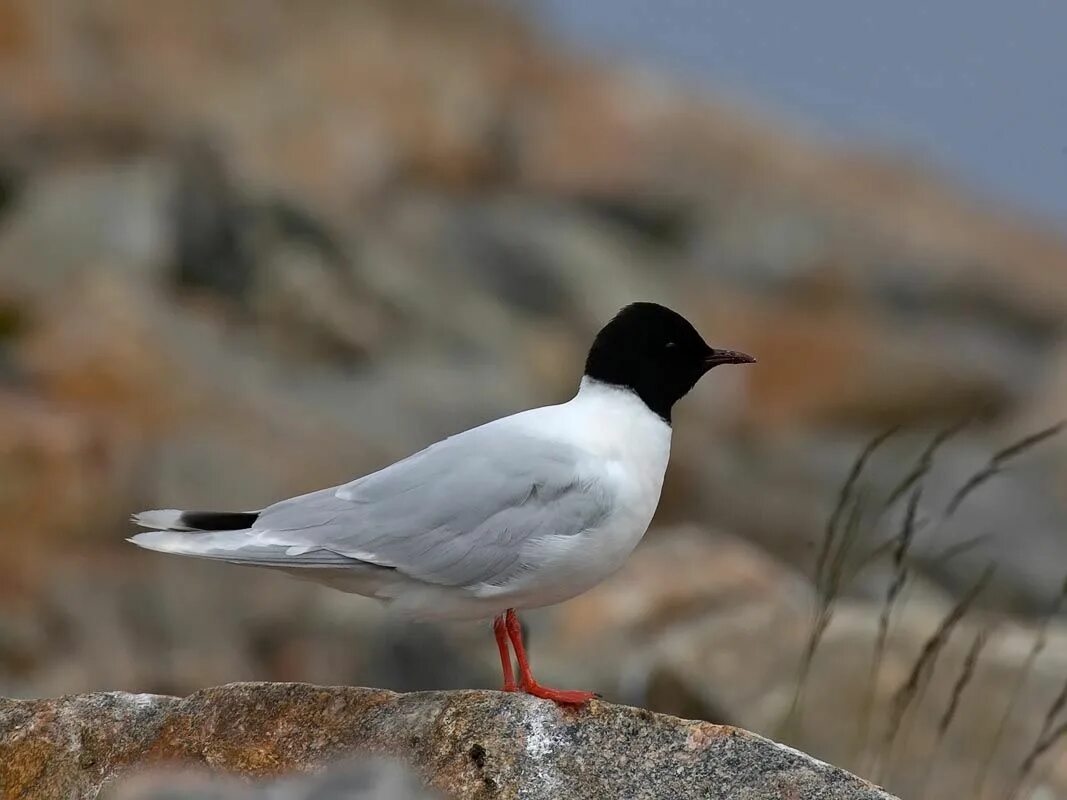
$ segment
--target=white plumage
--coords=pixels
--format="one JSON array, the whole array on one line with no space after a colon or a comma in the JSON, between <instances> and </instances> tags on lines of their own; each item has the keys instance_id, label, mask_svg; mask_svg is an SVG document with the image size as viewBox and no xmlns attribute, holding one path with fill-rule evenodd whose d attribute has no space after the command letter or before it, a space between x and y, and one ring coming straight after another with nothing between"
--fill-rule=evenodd
<instances>
[{"instance_id":1,"label":"white plumage","mask_svg":"<svg viewBox=\"0 0 1067 800\"><path fill-rule=\"evenodd\" d=\"M669 455L671 428L631 391L585 378L576 396L567 403L525 411L458 434L378 472L337 487L286 500L262 510L250 529L188 533L177 510L144 511L134 518L139 525L159 529L130 538L137 545L158 551L283 569L343 590L384 600L402 612L420 618L479 618L495 616L508 608L532 608L560 602L587 590L618 568L643 536L656 508Z\"/></svg>"}]
</instances>

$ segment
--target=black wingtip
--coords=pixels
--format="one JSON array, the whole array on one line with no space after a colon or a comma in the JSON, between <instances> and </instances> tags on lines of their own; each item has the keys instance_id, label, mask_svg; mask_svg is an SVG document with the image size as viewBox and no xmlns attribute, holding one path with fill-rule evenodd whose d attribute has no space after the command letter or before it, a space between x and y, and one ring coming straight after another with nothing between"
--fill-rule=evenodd
<instances>
[{"instance_id":1,"label":"black wingtip","mask_svg":"<svg viewBox=\"0 0 1067 800\"><path fill-rule=\"evenodd\" d=\"M180 520L183 527L193 530L204 531L242 530L251 528L259 516L258 512L217 512L187 511L182 513Z\"/></svg>"}]
</instances>

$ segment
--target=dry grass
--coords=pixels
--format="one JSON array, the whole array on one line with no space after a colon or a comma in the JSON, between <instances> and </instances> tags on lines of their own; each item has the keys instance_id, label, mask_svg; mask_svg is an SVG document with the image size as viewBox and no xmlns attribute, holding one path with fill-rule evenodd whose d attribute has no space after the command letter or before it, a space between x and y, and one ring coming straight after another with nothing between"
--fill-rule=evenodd
<instances>
[{"instance_id":1,"label":"dry grass","mask_svg":"<svg viewBox=\"0 0 1067 800\"><path fill-rule=\"evenodd\" d=\"M882 755L889 754L888 763L892 764L898 738L904 719L919 695L924 691L935 669L939 657L957 626L970 610L992 577L994 570L991 564L983 572L979 578L949 611L923 646L906 679L893 696L888 724L883 740Z\"/></svg>"},{"instance_id":2,"label":"dry grass","mask_svg":"<svg viewBox=\"0 0 1067 800\"><path fill-rule=\"evenodd\" d=\"M911 555L917 535L936 537L937 531L971 495L1009 466L1010 462L1065 429L1067 420L1022 438L998 450L954 492L934 525L926 525L921 512L926 482L941 447L970 423L970 419L937 432L881 502L872 502L870 488L862 485L865 470L879 449L898 429L887 430L868 442L851 465L826 525L815 566L816 609L800 665L796 691L784 728L796 719L815 656L832 617L835 605L857 574L869 565L887 559L891 572L879 612L867 694L862 720L861 755L867 757L875 720L876 699L893 616L916 565ZM907 743L913 709L920 705L940 658L960 622L967 617L995 572L991 564L952 607L923 644L906 677L892 697L872 765L874 777L896 764L895 753ZM972 639L937 724L934 749L921 784L924 789L935 766L944 741L959 714L992 633L984 629ZM1055 603L1044 620L1011 688L1010 699L981 772L975 780L975 798L983 794L990 764L995 762L1010 719L1037 658L1046 646L1048 625L1067 605L1067 578ZM1067 737L1067 721L1061 719L1067 706L1067 681L1047 711L1038 736L1018 772L1016 791L1025 783L1039 759ZM904 498L908 498L899 530L858 558L853 557L865 527L874 525ZM980 533L949 546L929 559L938 567L980 547L994 534Z\"/></svg>"},{"instance_id":3,"label":"dry grass","mask_svg":"<svg viewBox=\"0 0 1067 800\"><path fill-rule=\"evenodd\" d=\"M1036 661L1047 645L1049 626L1067 605L1067 576L1065 576L1058 594L1053 604L1042 620L1033 641L1021 666L1015 677L1005 709L998 722L992 741L974 785L974 797L980 798L985 796L992 763L1003 742L1005 733L1023 692L1024 687L1032 672ZM1022 770L1023 774L1019 781L1023 781L1030 768Z\"/></svg>"},{"instance_id":4,"label":"dry grass","mask_svg":"<svg viewBox=\"0 0 1067 800\"><path fill-rule=\"evenodd\" d=\"M994 453L986 465L965 482L952 497L945 510L945 516L951 516L970 494L1003 470L1004 466L1013 459L1059 433L1067 424L1065 420L1021 439Z\"/></svg>"},{"instance_id":5,"label":"dry grass","mask_svg":"<svg viewBox=\"0 0 1067 800\"><path fill-rule=\"evenodd\" d=\"M827 522L816 564L814 582L821 595L827 594L824 590L829 576L827 570L835 550L839 549L840 521L852 502L853 494L867 464L878 449L898 431L900 427L892 427L869 441L853 463L844 483L838 493L836 504Z\"/></svg>"},{"instance_id":6,"label":"dry grass","mask_svg":"<svg viewBox=\"0 0 1067 800\"><path fill-rule=\"evenodd\" d=\"M834 604L846 582L846 574L850 556L862 527L866 508L865 491L858 485L864 469L878 449L900 429L894 426L869 441L854 461L838 494L835 506L828 520L816 562L814 580L817 598L817 603L807 643L802 657L792 701L789 710L778 731L778 735L787 736L796 721L814 657L832 617Z\"/></svg>"},{"instance_id":7,"label":"dry grass","mask_svg":"<svg viewBox=\"0 0 1067 800\"><path fill-rule=\"evenodd\" d=\"M1009 797L1013 798L1017 797L1038 760L1067 736L1067 721L1063 721L1040 737L1037 740L1021 765L1016 783Z\"/></svg>"},{"instance_id":8,"label":"dry grass","mask_svg":"<svg viewBox=\"0 0 1067 800\"><path fill-rule=\"evenodd\" d=\"M938 723L937 733L931 756L925 760L925 768L920 790L915 796L926 797L931 774L939 762L945 738L959 708L962 697L973 678L982 652L989 638L990 633L989 629L982 629L975 635L965 657L952 689L948 703Z\"/></svg>"},{"instance_id":9,"label":"dry grass","mask_svg":"<svg viewBox=\"0 0 1067 800\"><path fill-rule=\"evenodd\" d=\"M982 629L974 638L965 658L959 675L953 687L949 703L938 724L938 747L954 718L958 709L961 696L973 677L980 656L988 640L990 631Z\"/></svg>"},{"instance_id":10,"label":"dry grass","mask_svg":"<svg viewBox=\"0 0 1067 800\"><path fill-rule=\"evenodd\" d=\"M1015 784L1010 796L1015 797L1031 774L1037 761L1067 734L1067 722L1057 722L1067 704L1067 680L1065 680L1061 688L1046 711L1040 730L1034 742L1019 768Z\"/></svg>"},{"instance_id":11,"label":"dry grass","mask_svg":"<svg viewBox=\"0 0 1067 800\"><path fill-rule=\"evenodd\" d=\"M936 454L940 447L965 428L971 423L971 419L966 419L950 426L938 432L930 441L924 449L913 467L890 492L883 504L884 510L889 508L920 484L934 466Z\"/></svg>"},{"instance_id":12,"label":"dry grass","mask_svg":"<svg viewBox=\"0 0 1067 800\"><path fill-rule=\"evenodd\" d=\"M893 573L885 594L880 611L868 687L862 715L862 734L859 740L859 754L865 758L869 746L875 704L892 613L899 597L908 579L908 555L918 527L918 510L922 495L922 483L914 483L901 527L896 536L891 540Z\"/></svg>"}]
</instances>

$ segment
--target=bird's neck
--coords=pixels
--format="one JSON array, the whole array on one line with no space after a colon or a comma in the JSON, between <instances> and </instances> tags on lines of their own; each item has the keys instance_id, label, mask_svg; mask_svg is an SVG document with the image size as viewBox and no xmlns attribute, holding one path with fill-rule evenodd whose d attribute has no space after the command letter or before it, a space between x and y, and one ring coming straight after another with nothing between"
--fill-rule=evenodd
<instances>
[{"instance_id":1,"label":"bird's neck","mask_svg":"<svg viewBox=\"0 0 1067 800\"><path fill-rule=\"evenodd\" d=\"M569 422L573 437L599 456L625 463L641 465L641 472L660 485L670 452L671 426L651 409L631 390L598 381L585 376L575 397L566 405L570 407Z\"/></svg>"},{"instance_id":2,"label":"bird's neck","mask_svg":"<svg viewBox=\"0 0 1067 800\"><path fill-rule=\"evenodd\" d=\"M598 428L612 431L612 435L616 438L628 431L636 435L644 435L647 431L659 439L665 432L669 439L671 428L670 424L648 407L646 403L632 389L603 382L587 376L583 376L577 393L570 403L582 416Z\"/></svg>"},{"instance_id":3,"label":"bird's neck","mask_svg":"<svg viewBox=\"0 0 1067 800\"><path fill-rule=\"evenodd\" d=\"M584 374L581 380L577 394L572 402L598 407L609 413L635 416L641 418L651 415L670 429L670 418L652 408L633 388L599 380Z\"/></svg>"}]
</instances>

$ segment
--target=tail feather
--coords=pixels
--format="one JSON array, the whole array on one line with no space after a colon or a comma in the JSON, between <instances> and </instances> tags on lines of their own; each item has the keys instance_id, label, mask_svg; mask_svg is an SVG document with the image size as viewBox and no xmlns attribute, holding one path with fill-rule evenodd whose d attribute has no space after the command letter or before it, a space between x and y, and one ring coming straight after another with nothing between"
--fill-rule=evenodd
<instances>
[{"instance_id":1,"label":"tail feather","mask_svg":"<svg viewBox=\"0 0 1067 800\"><path fill-rule=\"evenodd\" d=\"M212 531L245 530L251 528L259 516L259 512L219 512L185 511L174 509L162 509L141 512L133 516L133 521L140 526L156 530L193 532L194 531Z\"/></svg>"},{"instance_id":2,"label":"tail feather","mask_svg":"<svg viewBox=\"0 0 1067 800\"><path fill-rule=\"evenodd\" d=\"M142 527L158 530L190 530L182 526L181 519L184 512L174 509L161 509L142 512L132 515L132 521Z\"/></svg>"},{"instance_id":3,"label":"tail feather","mask_svg":"<svg viewBox=\"0 0 1067 800\"><path fill-rule=\"evenodd\" d=\"M154 529L128 538L130 542L143 548L160 552L227 561L234 563L283 568L300 567L341 567L361 563L349 557L297 541L291 542L272 540L268 532L251 530L259 512L198 512L165 509L142 512L133 516L133 521L140 526Z\"/></svg>"}]
</instances>

